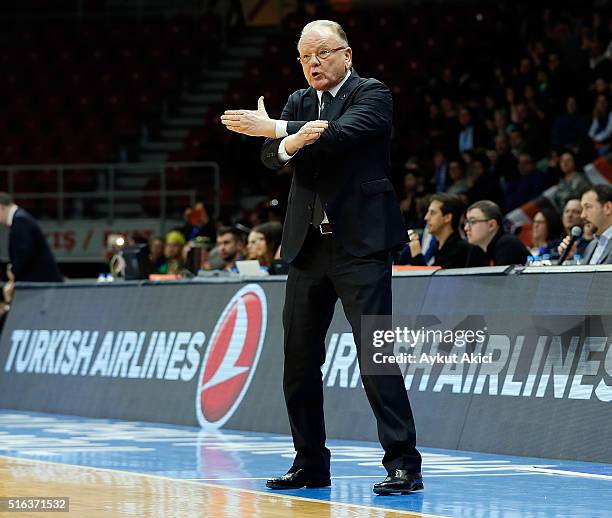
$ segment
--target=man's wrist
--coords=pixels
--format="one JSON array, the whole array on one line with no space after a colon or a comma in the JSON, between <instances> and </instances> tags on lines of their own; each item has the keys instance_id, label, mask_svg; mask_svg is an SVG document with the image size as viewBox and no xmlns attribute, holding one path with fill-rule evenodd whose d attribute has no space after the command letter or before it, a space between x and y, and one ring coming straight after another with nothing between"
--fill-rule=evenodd
<instances>
[{"instance_id":1,"label":"man's wrist","mask_svg":"<svg viewBox=\"0 0 612 518\"><path fill-rule=\"evenodd\" d=\"M285 150L288 155L294 155L302 147L298 139L297 134L289 136L285 138Z\"/></svg>"}]
</instances>

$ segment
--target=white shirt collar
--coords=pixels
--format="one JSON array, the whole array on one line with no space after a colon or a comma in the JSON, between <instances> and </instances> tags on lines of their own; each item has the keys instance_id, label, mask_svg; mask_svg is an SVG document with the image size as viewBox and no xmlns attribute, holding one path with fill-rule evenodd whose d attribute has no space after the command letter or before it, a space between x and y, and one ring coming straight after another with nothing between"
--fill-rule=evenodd
<instances>
[{"instance_id":1,"label":"white shirt collar","mask_svg":"<svg viewBox=\"0 0 612 518\"><path fill-rule=\"evenodd\" d=\"M7 224L9 227L12 226L14 216L19 207L16 205L14 205L10 208L7 219Z\"/></svg>"},{"instance_id":2,"label":"white shirt collar","mask_svg":"<svg viewBox=\"0 0 612 518\"><path fill-rule=\"evenodd\" d=\"M329 93L335 98L336 95L345 82L347 81L351 74L351 69L349 69L341 82L329 90ZM324 91L320 91L316 90L319 102L320 105L321 100L323 92Z\"/></svg>"}]
</instances>

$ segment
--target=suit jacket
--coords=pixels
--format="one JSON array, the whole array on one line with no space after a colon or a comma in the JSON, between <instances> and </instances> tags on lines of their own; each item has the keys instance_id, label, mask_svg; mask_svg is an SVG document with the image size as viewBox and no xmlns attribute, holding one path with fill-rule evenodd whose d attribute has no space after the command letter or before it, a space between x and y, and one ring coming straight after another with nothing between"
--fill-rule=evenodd
<instances>
[{"instance_id":1,"label":"suit jacket","mask_svg":"<svg viewBox=\"0 0 612 518\"><path fill-rule=\"evenodd\" d=\"M402 246L406 238L406 232L396 195L389 177L389 144L392 125L392 97L387 87L377 80L360 78L354 70L337 93L327 113L329 127L315 143L299 150L290 161L293 175L282 239L282 256L288 262L292 262L297 256L304 242L311 220L315 194L318 193L333 229L334 236L349 254L359 257ZM287 131L289 135L296 133L308 121L318 119L318 98L315 90L311 87L291 93L280 119L289 121ZM284 166L278 159L278 149L282 139L265 139L261 155L263 163L271 169L278 169Z\"/></svg>"},{"instance_id":2,"label":"suit jacket","mask_svg":"<svg viewBox=\"0 0 612 518\"><path fill-rule=\"evenodd\" d=\"M39 225L31 215L23 209L19 208L15 213L9 233L9 255L13 273L17 281L28 282L62 282L63 278L58 268L52 253Z\"/></svg>"},{"instance_id":3,"label":"suit jacket","mask_svg":"<svg viewBox=\"0 0 612 518\"><path fill-rule=\"evenodd\" d=\"M600 259L598 264L612 264L612 240L609 240L605 249ZM584 257L584 264L589 264L589 262L594 253L597 246L597 240L593 239L588 245L585 250Z\"/></svg>"}]
</instances>

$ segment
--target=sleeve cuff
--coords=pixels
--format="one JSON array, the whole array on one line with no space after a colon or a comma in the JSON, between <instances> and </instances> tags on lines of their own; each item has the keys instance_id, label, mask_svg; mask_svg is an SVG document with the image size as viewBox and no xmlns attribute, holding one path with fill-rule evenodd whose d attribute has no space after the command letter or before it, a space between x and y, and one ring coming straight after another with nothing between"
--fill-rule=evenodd
<instances>
[{"instance_id":1,"label":"sleeve cuff","mask_svg":"<svg viewBox=\"0 0 612 518\"><path fill-rule=\"evenodd\" d=\"M276 138L282 138L288 136L287 129L287 127L288 121L281 120L277 120L276 122L276 126L275 130L276 134Z\"/></svg>"},{"instance_id":2,"label":"sleeve cuff","mask_svg":"<svg viewBox=\"0 0 612 518\"><path fill-rule=\"evenodd\" d=\"M289 155L286 150L285 147L285 142L288 137L285 137L281 142L278 149L278 158L280 162L284 164L290 160L296 154L292 155Z\"/></svg>"}]
</instances>

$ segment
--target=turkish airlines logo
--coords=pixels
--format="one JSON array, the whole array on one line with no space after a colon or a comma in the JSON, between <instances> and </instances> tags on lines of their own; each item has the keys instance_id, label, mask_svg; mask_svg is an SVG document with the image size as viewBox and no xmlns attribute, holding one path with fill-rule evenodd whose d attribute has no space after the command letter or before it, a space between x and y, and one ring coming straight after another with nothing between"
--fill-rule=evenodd
<instances>
[{"instance_id":1,"label":"turkish airlines logo","mask_svg":"<svg viewBox=\"0 0 612 518\"><path fill-rule=\"evenodd\" d=\"M249 284L238 291L224 309L213 331L200 372L196 397L196 411L200 425L204 427L220 427L231 417L246 393L256 369L265 336L267 319L267 304L265 294L259 285Z\"/></svg>"}]
</instances>

